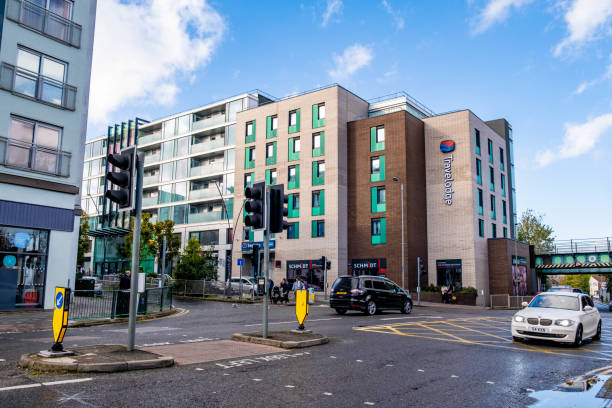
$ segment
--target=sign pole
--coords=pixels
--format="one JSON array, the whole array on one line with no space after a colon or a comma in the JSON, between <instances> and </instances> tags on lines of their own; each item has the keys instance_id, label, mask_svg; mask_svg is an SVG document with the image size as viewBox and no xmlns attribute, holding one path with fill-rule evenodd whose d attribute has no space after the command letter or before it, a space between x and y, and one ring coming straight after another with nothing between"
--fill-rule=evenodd
<instances>
[{"instance_id":1,"label":"sign pole","mask_svg":"<svg viewBox=\"0 0 612 408\"><path fill-rule=\"evenodd\" d=\"M420 284L421 272L419 266L419 260L417 257L417 304L421 305L420 304L420 291L421 287Z\"/></svg>"},{"instance_id":2,"label":"sign pole","mask_svg":"<svg viewBox=\"0 0 612 408\"><path fill-rule=\"evenodd\" d=\"M269 241L270 207L270 190L268 185L266 185L265 192L265 212L264 245L264 297L263 304L264 308L263 313L263 337L264 339L268 337L268 296L269 288L268 290L269 266Z\"/></svg>"},{"instance_id":3,"label":"sign pole","mask_svg":"<svg viewBox=\"0 0 612 408\"><path fill-rule=\"evenodd\" d=\"M328 293L327 288L328 290L327 275L327 269L326 265L327 263L327 259L326 257L324 263L323 261L324 277L324 299L327 300L328 300Z\"/></svg>"},{"instance_id":4,"label":"sign pole","mask_svg":"<svg viewBox=\"0 0 612 408\"><path fill-rule=\"evenodd\" d=\"M167 238L165 235L163 238L162 255L161 266L162 270L161 275L161 286L163 289L164 283L165 272L166 266L166 260L167 242Z\"/></svg>"},{"instance_id":5,"label":"sign pole","mask_svg":"<svg viewBox=\"0 0 612 408\"><path fill-rule=\"evenodd\" d=\"M240 290L239 297L240 301L242 301L242 293L243 289L242 282L242 264L240 264L239 267L239 274L240 279L239 290ZM230 282L230 286L231 288L231 284Z\"/></svg>"},{"instance_id":6,"label":"sign pole","mask_svg":"<svg viewBox=\"0 0 612 408\"><path fill-rule=\"evenodd\" d=\"M137 289L138 283L140 244L141 214L144 157L143 153L137 153L137 178L135 194L135 211L132 250L132 264L131 273L130 296L129 313L128 338L127 351L133 351L135 339L135 328L138 299Z\"/></svg>"}]
</instances>

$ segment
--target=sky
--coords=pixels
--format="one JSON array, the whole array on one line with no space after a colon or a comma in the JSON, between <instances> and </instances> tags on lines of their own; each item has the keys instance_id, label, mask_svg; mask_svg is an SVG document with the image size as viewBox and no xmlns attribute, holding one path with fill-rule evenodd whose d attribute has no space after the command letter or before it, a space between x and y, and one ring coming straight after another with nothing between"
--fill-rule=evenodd
<instances>
[{"instance_id":1,"label":"sky","mask_svg":"<svg viewBox=\"0 0 612 408\"><path fill-rule=\"evenodd\" d=\"M612 153L612 0L368 0L261 1L168 0L99 0L98 4L91 85L88 138L102 136L108 125L137 117L153 120L258 88L278 98L337 82L366 100L404 90L437 113L469 108L484 121L505 117L513 126L518 214L529 208L544 215L544 222L553 227L557 240L612 236L612 193L610 180Z\"/></svg>"}]
</instances>

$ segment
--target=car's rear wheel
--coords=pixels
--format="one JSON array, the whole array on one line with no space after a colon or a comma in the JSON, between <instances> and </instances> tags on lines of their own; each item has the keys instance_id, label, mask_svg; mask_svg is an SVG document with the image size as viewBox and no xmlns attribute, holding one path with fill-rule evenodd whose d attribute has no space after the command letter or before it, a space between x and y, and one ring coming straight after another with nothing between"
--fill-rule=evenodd
<instances>
[{"instance_id":1,"label":"car's rear wheel","mask_svg":"<svg viewBox=\"0 0 612 408\"><path fill-rule=\"evenodd\" d=\"M372 300L371 300L367 302L366 307L366 314L372 316L376 314L377 312L377 307L376 303Z\"/></svg>"},{"instance_id":2,"label":"car's rear wheel","mask_svg":"<svg viewBox=\"0 0 612 408\"><path fill-rule=\"evenodd\" d=\"M337 308L335 310L337 314L342 315L344 315L347 311L347 309Z\"/></svg>"},{"instance_id":3,"label":"car's rear wheel","mask_svg":"<svg viewBox=\"0 0 612 408\"><path fill-rule=\"evenodd\" d=\"M579 347L582 343L583 339L582 340L583 330L582 325L580 324L577 329L575 339L573 344L575 347Z\"/></svg>"},{"instance_id":4,"label":"car's rear wheel","mask_svg":"<svg viewBox=\"0 0 612 408\"><path fill-rule=\"evenodd\" d=\"M596 333L593 337L593 340L600 340L601 338L601 325L602 327L601 319L598 324Z\"/></svg>"},{"instance_id":5,"label":"car's rear wheel","mask_svg":"<svg viewBox=\"0 0 612 408\"><path fill-rule=\"evenodd\" d=\"M408 300L406 300L403 305L401 312L405 314L410 314L412 310L412 302L411 302Z\"/></svg>"}]
</instances>

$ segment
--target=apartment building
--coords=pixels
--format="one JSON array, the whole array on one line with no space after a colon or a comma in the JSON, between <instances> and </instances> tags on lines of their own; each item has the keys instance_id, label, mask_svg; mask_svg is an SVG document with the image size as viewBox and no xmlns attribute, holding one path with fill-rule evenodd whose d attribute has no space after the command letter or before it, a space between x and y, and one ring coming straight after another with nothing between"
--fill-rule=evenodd
<instances>
[{"instance_id":1,"label":"apartment building","mask_svg":"<svg viewBox=\"0 0 612 408\"><path fill-rule=\"evenodd\" d=\"M0 5L0 273L0 309L53 307L54 286L74 285L80 208L80 191L87 120L96 1L40 0L33 2L22 0L1 0Z\"/></svg>"}]
</instances>

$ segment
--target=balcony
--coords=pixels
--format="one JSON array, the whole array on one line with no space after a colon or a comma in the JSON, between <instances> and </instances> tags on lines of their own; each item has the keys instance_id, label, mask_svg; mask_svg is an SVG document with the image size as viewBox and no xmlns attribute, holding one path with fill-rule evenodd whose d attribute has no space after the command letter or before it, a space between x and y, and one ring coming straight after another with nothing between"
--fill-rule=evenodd
<instances>
[{"instance_id":1,"label":"balcony","mask_svg":"<svg viewBox=\"0 0 612 408\"><path fill-rule=\"evenodd\" d=\"M219 161L211 164L200 166L195 167L191 167L190 172L191 177L201 176L205 176L223 171L223 162Z\"/></svg>"},{"instance_id":2,"label":"balcony","mask_svg":"<svg viewBox=\"0 0 612 408\"><path fill-rule=\"evenodd\" d=\"M219 137L214 140L210 140L206 142L199 143L191 145L191 153L195 153L204 152L223 147L224 145L224 138Z\"/></svg>"},{"instance_id":3,"label":"balcony","mask_svg":"<svg viewBox=\"0 0 612 408\"><path fill-rule=\"evenodd\" d=\"M158 131L153 133L147 134L146 133L138 136L137 142L138 146L144 145L150 143L161 140L161 131Z\"/></svg>"},{"instance_id":4,"label":"balcony","mask_svg":"<svg viewBox=\"0 0 612 408\"><path fill-rule=\"evenodd\" d=\"M6 18L53 39L80 49L81 43L82 26L44 8L25 0L8 0L6 10Z\"/></svg>"},{"instance_id":5,"label":"balcony","mask_svg":"<svg viewBox=\"0 0 612 408\"><path fill-rule=\"evenodd\" d=\"M70 167L71 153L47 148L24 142L0 137L0 165L16 168L63 177L70 177Z\"/></svg>"},{"instance_id":6,"label":"balcony","mask_svg":"<svg viewBox=\"0 0 612 408\"><path fill-rule=\"evenodd\" d=\"M198 121L194 121L192 125L192 131L200 130L203 129L215 126L219 126L225 124L225 114L220 114L222 115L217 115L209 118L200 120Z\"/></svg>"},{"instance_id":7,"label":"balcony","mask_svg":"<svg viewBox=\"0 0 612 408\"><path fill-rule=\"evenodd\" d=\"M213 211L198 213L188 213L188 224L207 222L219 221L223 220L223 211L217 210L219 211Z\"/></svg>"},{"instance_id":8,"label":"balcony","mask_svg":"<svg viewBox=\"0 0 612 408\"><path fill-rule=\"evenodd\" d=\"M77 88L67 84L12 65L3 62L0 71L0 88L26 98L63 109L75 111L76 97Z\"/></svg>"},{"instance_id":9,"label":"balcony","mask_svg":"<svg viewBox=\"0 0 612 408\"><path fill-rule=\"evenodd\" d=\"M153 206L158 204L158 196L155 196L151 197L142 197L142 207Z\"/></svg>"},{"instance_id":10,"label":"balcony","mask_svg":"<svg viewBox=\"0 0 612 408\"><path fill-rule=\"evenodd\" d=\"M161 153L162 152L158 151L156 153L149 155L145 155L144 162L145 165L150 165L148 164L159 162L161 157Z\"/></svg>"},{"instance_id":11,"label":"balcony","mask_svg":"<svg viewBox=\"0 0 612 408\"><path fill-rule=\"evenodd\" d=\"M189 200L194 200L212 198L219 198L219 191L215 188L203 188L205 189L190 190L189 195Z\"/></svg>"},{"instance_id":12,"label":"balcony","mask_svg":"<svg viewBox=\"0 0 612 408\"><path fill-rule=\"evenodd\" d=\"M145 186L155 184L159 182L159 173L157 174L148 176L144 176L143 179L143 185Z\"/></svg>"}]
</instances>

